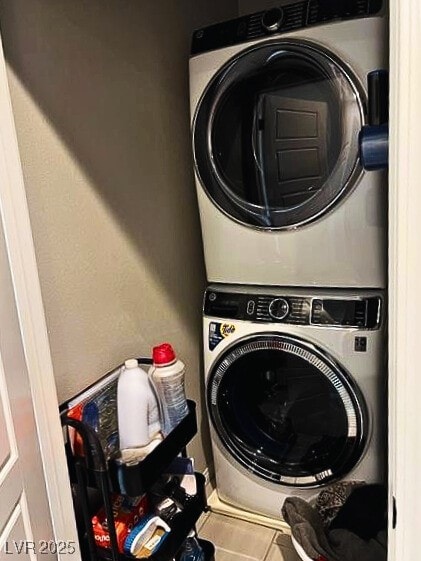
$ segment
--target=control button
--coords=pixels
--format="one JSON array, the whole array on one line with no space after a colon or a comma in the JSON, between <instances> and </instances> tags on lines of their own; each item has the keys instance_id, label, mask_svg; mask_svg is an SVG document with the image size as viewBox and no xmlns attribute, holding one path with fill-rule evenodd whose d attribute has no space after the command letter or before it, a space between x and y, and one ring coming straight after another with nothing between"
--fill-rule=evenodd
<instances>
[{"instance_id":1,"label":"control button","mask_svg":"<svg viewBox=\"0 0 421 561\"><path fill-rule=\"evenodd\" d=\"M322 301L318 300L315 300L313 303L313 309L319 311L323 310L323 306Z\"/></svg>"},{"instance_id":2,"label":"control button","mask_svg":"<svg viewBox=\"0 0 421 561\"><path fill-rule=\"evenodd\" d=\"M241 37L247 34L247 25L245 21L241 21L237 29L237 36Z\"/></svg>"},{"instance_id":3,"label":"control button","mask_svg":"<svg viewBox=\"0 0 421 561\"><path fill-rule=\"evenodd\" d=\"M278 320L282 320L288 315L289 311L289 305L287 301L281 297L276 299L272 300L269 306L269 313L271 317Z\"/></svg>"},{"instance_id":4,"label":"control button","mask_svg":"<svg viewBox=\"0 0 421 561\"><path fill-rule=\"evenodd\" d=\"M247 304L247 314L252 316L255 310L255 302L253 300L249 300Z\"/></svg>"},{"instance_id":5,"label":"control button","mask_svg":"<svg viewBox=\"0 0 421 561\"><path fill-rule=\"evenodd\" d=\"M217 296L216 294L212 292L212 293L209 294L209 301L214 302L216 300Z\"/></svg>"},{"instance_id":6,"label":"control button","mask_svg":"<svg viewBox=\"0 0 421 561\"><path fill-rule=\"evenodd\" d=\"M279 30L282 24L284 16L283 10L279 8L273 8L273 9L266 11L262 17L262 25L265 30L269 32L275 32Z\"/></svg>"},{"instance_id":7,"label":"control button","mask_svg":"<svg viewBox=\"0 0 421 561\"><path fill-rule=\"evenodd\" d=\"M354 348L356 352L366 352L367 350L367 337L355 337L355 343Z\"/></svg>"}]
</instances>

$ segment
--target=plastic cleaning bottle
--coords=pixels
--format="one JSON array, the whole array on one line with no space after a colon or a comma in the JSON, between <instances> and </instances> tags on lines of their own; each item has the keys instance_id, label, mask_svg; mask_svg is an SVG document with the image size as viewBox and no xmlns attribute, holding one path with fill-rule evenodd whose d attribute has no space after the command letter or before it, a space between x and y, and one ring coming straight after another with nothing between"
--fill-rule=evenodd
<instances>
[{"instance_id":1,"label":"plastic cleaning bottle","mask_svg":"<svg viewBox=\"0 0 421 561\"><path fill-rule=\"evenodd\" d=\"M159 414L158 406L156 398L150 384L147 372L140 368L136 359L127 359L119 376L117 388L117 408L120 449L134 448L139 447L146 446L160 429Z\"/></svg>"},{"instance_id":2,"label":"plastic cleaning bottle","mask_svg":"<svg viewBox=\"0 0 421 561\"><path fill-rule=\"evenodd\" d=\"M149 376L157 394L160 403L161 421L161 426L164 436L168 435L180 422L188 413L188 406L185 394L184 384L185 372L185 365L177 358L171 344L165 343L153 348L153 365L149 372Z\"/></svg>"},{"instance_id":3,"label":"plastic cleaning bottle","mask_svg":"<svg viewBox=\"0 0 421 561\"><path fill-rule=\"evenodd\" d=\"M205 561L205 554L197 539L194 531L192 530L189 534L182 547L182 551L180 557L180 561Z\"/></svg>"}]
</instances>

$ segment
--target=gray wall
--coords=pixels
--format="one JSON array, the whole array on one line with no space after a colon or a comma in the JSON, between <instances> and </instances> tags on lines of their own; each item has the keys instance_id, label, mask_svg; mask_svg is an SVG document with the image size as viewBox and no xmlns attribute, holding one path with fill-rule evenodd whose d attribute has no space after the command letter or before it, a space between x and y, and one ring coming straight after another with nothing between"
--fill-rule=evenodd
<instances>
[{"instance_id":1,"label":"gray wall","mask_svg":"<svg viewBox=\"0 0 421 561\"><path fill-rule=\"evenodd\" d=\"M63 401L130 356L149 355L152 345L170 340L188 367L187 394L203 405L203 384L201 378L201 302L205 281L199 223L193 182L189 130L188 87L188 57L192 29L237 15L237 0L106 0L2 0L0 14L13 105L48 326L59 400ZM206 427L190 448L202 470L210 454Z\"/></svg>"}]
</instances>

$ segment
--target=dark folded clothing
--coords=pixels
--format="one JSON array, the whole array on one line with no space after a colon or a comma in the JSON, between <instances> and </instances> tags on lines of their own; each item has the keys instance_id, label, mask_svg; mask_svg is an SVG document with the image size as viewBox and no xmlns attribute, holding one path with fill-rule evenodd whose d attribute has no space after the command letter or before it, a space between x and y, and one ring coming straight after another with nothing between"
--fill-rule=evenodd
<instances>
[{"instance_id":1,"label":"dark folded clothing","mask_svg":"<svg viewBox=\"0 0 421 561\"><path fill-rule=\"evenodd\" d=\"M388 500L387 489L385 485L372 485L359 487L354 489L344 503L331 523L329 529L332 530L342 529L347 530L365 540L375 539L379 532L387 530L387 520Z\"/></svg>"},{"instance_id":2,"label":"dark folded clothing","mask_svg":"<svg viewBox=\"0 0 421 561\"><path fill-rule=\"evenodd\" d=\"M317 511L312 506L302 499L297 497L290 497L285 500L282 509L282 514L286 522L290 525L292 533L294 537L311 559L316 559L320 556L323 556L331 561L339 561L329 544L322 519Z\"/></svg>"},{"instance_id":3,"label":"dark folded clothing","mask_svg":"<svg viewBox=\"0 0 421 561\"><path fill-rule=\"evenodd\" d=\"M384 508L385 504L387 513L387 490L386 494L386 504L384 500L384 489L380 489L381 486L365 486L376 488L367 490L365 494L359 493L351 502L349 507L345 508L352 495L358 491L362 491L364 487L354 489L339 513L344 510L336 526L332 523L329 530L327 530L317 510L301 498L291 497L285 500L282 510L283 517L290 526L294 537L310 558L315 559L321 556L330 561L387 561L387 535ZM363 524L369 524L366 528L362 529L359 517L364 520ZM351 530L351 528L365 536L370 536L365 539L358 534ZM378 504L373 506L372 502L377 496ZM381 529L375 533L377 528Z\"/></svg>"},{"instance_id":4,"label":"dark folded clothing","mask_svg":"<svg viewBox=\"0 0 421 561\"><path fill-rule=\"evenodd\" d=\"M387 533L384 531L380 532L375 538L367 541L362 539L348 530L338 529L329 531L328 536L330 546L334 551L336 556L331 560L346 561L387 561Z\"/></svg>"},{"instance_id":5,"label":"dark folded clothing","mask_svg":"<svg viewBox=\"0 0 421 561\"><path fill-rule=\"evenodd\" d=\"M321 491L317 497L315 507L323 521L324 524L327 528L336 516L354 489L358 486L366 485L364 481L342 481L330 485Z\"/></svg>"}]
</instances>

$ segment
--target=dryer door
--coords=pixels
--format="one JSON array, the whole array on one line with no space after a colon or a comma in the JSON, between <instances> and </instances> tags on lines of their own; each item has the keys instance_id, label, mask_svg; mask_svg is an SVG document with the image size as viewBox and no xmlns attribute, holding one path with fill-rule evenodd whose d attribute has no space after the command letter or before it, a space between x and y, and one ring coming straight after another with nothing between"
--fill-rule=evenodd
<instances>
[{"instance_id":1,"label":"dryer door","mask_svg":"<svg viewBox=\"0 0 421 561\"><path fill-rule=\"evenodd\" d=\"M217 362L211 372L207 388L208 407L213 425L223 445L232 457L250 471L267 480L289 486L314 487L336 480L350 471L362 457L368 436L368 422L364 400L351 377L325 352L301 339L279 334L265 333L241 341L226 351Z\"/></svg>"},{"instance_id":2,"label":"dryer door","mask_svg":"<svg viewBox=\"0 0 421 561\"><path fill-rule=\"evenodd\" d=\"M311 43L288 40L264 44L243 52L220 70L209 85L199 104L194 123L194 150L196 171L206 192L219 209L233 219L246 225L266 229L292 228L317 219L341 198L355 183L361 171L358 158L358 134L364 124L363 93L357 79L351 73L334 55Z\"/></svg>"}]
</instances>

